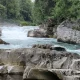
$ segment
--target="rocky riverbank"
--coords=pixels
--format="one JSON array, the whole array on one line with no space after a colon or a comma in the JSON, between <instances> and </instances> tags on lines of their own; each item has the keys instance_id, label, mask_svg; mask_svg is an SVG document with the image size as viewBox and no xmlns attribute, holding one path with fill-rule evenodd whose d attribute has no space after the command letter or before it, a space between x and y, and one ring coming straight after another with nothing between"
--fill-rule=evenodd
<instances>
[{"instance_id":1,"label":"rocky riverbank","mask_svg":"<svg viewBox=\"0 0 80 80\"><path fill-rule=\"evenodd\" d=\"M20 49L4 50L0 50L0 74L4 75L7 74L9 78L5 80L18 80L20 79L16 79L15 76L12 75L14 74L18 75L17 74L22 76L23 74L23 78L19 80L39 79L37 80L41 79L48 80L79 80L80 78L80 55L76 54L77 53L73 54L65 51L59 51L47 49L35 48L27 48L29 49L23 48L25 49Z\"/></svg>"},{"instance_id":2,"label":"rocky riverbank","mask_svg":"<svg viewBox=\"0 0 80 80\"><path fill-rule=\"evenodd\" d=\"M27 36L30 37L37 37L42 38L47 37L48 38L52 37L56 37L56 33L57 27L56 28L53 22L53 20L49 20L44 23L40 25L39 24L39 29L31 30L29 31Z\"/></svg>"},{"instance_id":3,"label":"rocky riverbank","mask_svg":"<svg viewBox=\"0 0 80 80\"><path fill-rule=\"evenodd\" d=\"M57 28L57 40L60 41L68 43L80 43L80 21L79 20L77 21L73 21L65 20L67 21L63 21Z\"/></svg>"},{"instance_id":4,"label":"rocky riverbank","mask_svg":"<svg viewBox=\"0 0 80 80\"><path fill-rule=\"evenodd\" d=\"M38 31L37 29L35 30L29 31L28 36L29 37L49 37L47 38L52 37L53 37L57 39L57 41L61 42L72 43L72 44L75 43L73 44L80 43L80 20L74 21L68 20L63 21L60 25L55 26L53 21L44 23L45 24L40 25Z\"/></svg>"}]
</instances>

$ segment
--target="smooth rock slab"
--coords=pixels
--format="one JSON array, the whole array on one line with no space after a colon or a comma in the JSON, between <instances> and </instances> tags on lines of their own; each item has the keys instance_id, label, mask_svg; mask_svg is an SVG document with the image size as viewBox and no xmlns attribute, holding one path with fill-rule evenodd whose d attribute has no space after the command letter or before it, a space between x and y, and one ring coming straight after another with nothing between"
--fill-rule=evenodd
<instances>
[{"instance_id":1,"label":"smooth rock slab","mask_svg":"<svg viewBox=\"0 0 80 80\"><path fill-rule=\"evenodd\" d=\"M80 29L78 29L80 26L80 22L79 24L76 20L75 22L66 20L67 21L63 21L57 28L57 40L60 42L72 43L73 44L80 43Z\"/></svg>"}]
</instances>

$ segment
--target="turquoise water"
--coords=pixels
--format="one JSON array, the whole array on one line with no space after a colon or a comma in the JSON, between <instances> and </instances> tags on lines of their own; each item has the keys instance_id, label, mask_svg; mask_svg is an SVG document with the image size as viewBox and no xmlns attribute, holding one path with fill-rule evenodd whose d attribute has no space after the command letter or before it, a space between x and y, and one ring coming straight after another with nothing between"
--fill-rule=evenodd
<instances>
[{"instance_id":1,"label":"turquoise water","mask_svg":"<svg viewBox=\"0 0 80 80\"><path fill-rule=\"evenodd\" d=\"M1 27L2 31L2 34L1 39L2 39L7 42L11 44L9 45L0 45L0 49L9 49L24 48L29 48L33 46L31 45L38 44L50 44L54 46L54 45L61 46L65 47L67 51L76 53L80 53L80 49L79 51L80 47L80 45L66 44L68 43L57 42L57 40L53 38L37 38L27 37L27 34L29 30L38 29L38 26L27 26L21 27L17 26L13 27L9 27L3 26L5 27Z\"/></svg>"}]
</instances>

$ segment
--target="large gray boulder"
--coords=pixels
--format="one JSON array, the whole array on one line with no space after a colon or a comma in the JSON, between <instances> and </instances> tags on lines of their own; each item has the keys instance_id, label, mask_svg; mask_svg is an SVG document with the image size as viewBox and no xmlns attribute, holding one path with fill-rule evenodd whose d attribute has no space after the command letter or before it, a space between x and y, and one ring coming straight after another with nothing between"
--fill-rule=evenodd
<instances>
[{"instance_id":1,"label":"large gray boulder","mask_svg":"<svg viewBox=\"0 0 80 80\"><path fill-rule=\"evenodd\" d=\"M80 43L80 27L79 29L80 26L80 22L79 24L76 20L75 22L72 21L67 20L63 22L57 27L57 40L60 41L70 43Z\"/></svg>"},{"instance_id":2,"label":"large gray boulder","mask_svg":"<svg viewBox=\"0 0 80 80\"><path fill-rule=\"evenodd\" d=\"M39 29L41 30L38 29L34 29L36 30L32 30L28 31L28 35L26 36L31 37L41 37L39 38L44 37L48 37L48 35L47 35L45 30Z\"/></svg>"}]
</instances>

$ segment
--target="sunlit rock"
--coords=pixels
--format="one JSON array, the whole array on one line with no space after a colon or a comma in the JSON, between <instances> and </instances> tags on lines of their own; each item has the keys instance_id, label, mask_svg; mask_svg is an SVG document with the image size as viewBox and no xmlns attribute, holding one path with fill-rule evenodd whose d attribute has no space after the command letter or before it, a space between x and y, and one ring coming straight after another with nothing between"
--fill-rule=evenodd
<instances>
[{"instance_id":1,"label":"sunlit rock","mask_svg":"<svg viewBox=\"0 0 80 80\"><path fill-rule=\"evenodd\" d=\"M80 26L79 22L75 21L76 22L67 20L65 21L63 21L57 28L57 40L61 42L74 43L72 44L76 43L80 43Z\"/></svg>"}]
</instances>

